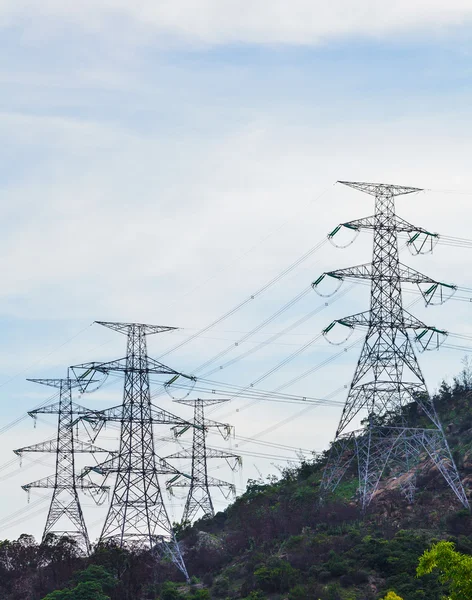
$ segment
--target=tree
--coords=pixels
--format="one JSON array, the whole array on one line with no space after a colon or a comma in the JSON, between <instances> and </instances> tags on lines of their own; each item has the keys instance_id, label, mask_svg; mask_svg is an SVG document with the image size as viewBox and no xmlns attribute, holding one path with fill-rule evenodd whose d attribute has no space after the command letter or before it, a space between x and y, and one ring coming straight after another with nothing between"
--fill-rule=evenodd
<instances>
[{"instance_id":1,"label":"tree","mask_svg":"<svg viewBox=\"0 0 472 600\"><path fill-rule=\"evenodd\" d=\"M464 600L468 598L472 598L472 556L465 555L456 551L453 543L443 541L433 545L431 549L427 551L420 557L416 575L421 576L431 573L437 569L439 572L439 579L441 583L449 584L449 596L445 597L446 600Z\"/></svg>"},{"instance_id":2,"label":"tree","mask_svg":"<svg viewBox=\"0 0 472 600\"><path fill-rule=\"evenodd\" d=\"M101 566L95 565L89 565L88 568L77 573L74 578L76 585L72 588L68 588L61 590L57 590L47 595L43 600L110 600L108 595L104 592L110 591L115 587L117 583L113 576Z\"/></svg>"},{"instance_id":3,"label":"tree","mask_svg":"<svg viewBox=\"0 0 472 600\"><path fill-rule=\"evenodd\" d=\"M389 591L385 597L381 600L404 600L394 592L393 591Z\"/></svg>"},{"instance_id":4,"label":"tree","mask_svg":"<svg viewBox=\"0 0 472 600\"><path fill-rule=\"evenodd\" d=\"M103 566L97 565L90 565L84 570L77 573L74 578L76 584L92 582L100 585L102 592L110 593L117 585L117 581Z\"/></svg>"},{"instance_id":5,"label":"tree","mask_svg":"<svg viewBox=\"0 0 472 600\"><path fill-rule=\"evenodd\" d=\"M43 600L110 600L110 597L104 594L101 586L98 582L80 582L74 589L68 589L59 591L55 591L47 595Z\"/></svg>"}]
</instances>

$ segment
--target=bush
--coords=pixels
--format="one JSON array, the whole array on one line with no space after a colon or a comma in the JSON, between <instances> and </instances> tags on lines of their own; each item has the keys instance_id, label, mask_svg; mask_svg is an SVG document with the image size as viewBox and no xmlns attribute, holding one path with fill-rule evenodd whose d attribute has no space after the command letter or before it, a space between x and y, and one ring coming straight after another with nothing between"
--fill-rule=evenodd
<instances>
[{"instance_id":1,"label":"bush","mask_svg":"<svg viewBox=\"0 0 472 600\"><path fill-rule=\"evenodd\" d=\"M329 555L329 560L324 565L333 577L340 577L347 574L349 567L348 562L338 554L332 550Z\"/></svg>"},{"instance_id":2,"label":"bush","mask_svg":"<svg viewBox=\"0 0 472 600\"><path fill-rule=\"evenodd\" d=\"M288 596L288 600L306 600L309 596L305 587L299 584L298 584L290 590Z\"/></svg>"},{"instance_id":3,"label":"bush","mask_svg":"<svg viewBox=\"0 0 472 600\"><path fill-rule=\"evenodd\" d=\"M74 578L77 583L95 582L95 583L99 584L105 593L110 593L117 585L117 581L103 566L91 564L84 570L76 573Z\"/></svg>"},{"instance_id":4,"label":"bush","mask_svg":"<svg viewBox=\"0 0 472 600\"><path fill-rule=\"evenodd\" d=\"M160 600L183 600L183 595L179 591L176 584L172 582L168 581L163 583L161 587L160 596L159 595Z\"/></svg>"},{"instance_id":5,"label":"bush","mask_svg":"<svg viewBox=\"0 0 472 600\"><path fill-rule=\"evenodd\" d=\"M191 595L191 600L210 600L210 594L208 589L206 588L202 588L197 590Z\"/></svg>"},{"instance_id":6,"label":"bush","mask_svg":"<svg viewBox=\"0 0 472 600\"><path fill-rule=\"evenodd\" d=\"M265 596L263 595L261 591L257 590L258 591L253 591L247 596L245 600L265 600Z\"/></svg>"},{"instance_id":7,"label":"bush","mask_svg":"<svg viewBox=\"0 0 472 600\"><path fill-rule=\"evenodd\" d=\"M226 577L220 577L215 580L212 589L212 593L217 597L224 597L227 595L229 588L229 579Z\"/></svg>"},{"instance_id":8,"label":"bush","mask_svg":"<svg viewBox=\"0 0 472 600\"><path fill-rule=\"evenodd\" d=\"M257 585L261 590L269 592L281 592L288 591L296 583L300 573L295 569L286 561L279 559L270 561L267 565L261 566L254 571L254 577Z\"/></svg>"}]
</instances>

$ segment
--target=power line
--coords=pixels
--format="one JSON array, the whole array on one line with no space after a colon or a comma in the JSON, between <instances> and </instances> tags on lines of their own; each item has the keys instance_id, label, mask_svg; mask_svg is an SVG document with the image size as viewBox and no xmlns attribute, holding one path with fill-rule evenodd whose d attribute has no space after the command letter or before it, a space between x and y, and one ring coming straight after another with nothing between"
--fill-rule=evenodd
<instances>
[{"instance_id":1,"label":"power line","mask_svg":"<svg viewBox=\"0 0 472 600\"><path fill-rule=\"evenodd\" d=\"M159 356L159 360L171 353L179 349L204 333L208 331L234 314L246 305L262 294L314 254L323 246L324 246L327 240L325 239L320 242L311 248L277 275L241 302L214 321L197 332L193 334L186 340L169 349Z\"/></svg>"}]
</instances>

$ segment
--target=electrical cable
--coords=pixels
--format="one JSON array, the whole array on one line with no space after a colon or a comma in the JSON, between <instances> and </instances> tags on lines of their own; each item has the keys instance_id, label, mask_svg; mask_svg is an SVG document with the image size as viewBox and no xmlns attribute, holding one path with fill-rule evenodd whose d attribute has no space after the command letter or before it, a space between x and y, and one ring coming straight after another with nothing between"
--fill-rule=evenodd
<instances>
[{"instance_id":1,"label":"electrical cable","mask_svg":"<svg viewBox=\"0 0 472 600\"><path fill-rule=\"evenodd\" d=\"M161 354L158 358L158 360L177 350L225 320L237 312L243 307L262 294L271 287L278 282L289 273L305 261L327 243L327 239L325 237L323 240L311 248L309 250L261 287L255 292L246 298L241 302L211 323L190 336L185 340Z\"/></svg>"}]
</instances>

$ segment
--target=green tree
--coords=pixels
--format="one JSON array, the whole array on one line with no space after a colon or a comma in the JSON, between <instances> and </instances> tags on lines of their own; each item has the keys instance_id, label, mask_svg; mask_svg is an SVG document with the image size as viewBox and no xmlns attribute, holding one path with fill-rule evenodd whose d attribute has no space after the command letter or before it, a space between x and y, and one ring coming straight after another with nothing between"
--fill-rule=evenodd
<instances>
[{"instance_id":1,"label":"green tree","mask_svg":"<svg viewBox=\"0 0 472 600\"><path fill-rule=\"evenodd\" d=\"M421 576L431 573L437 569L439 572L439 580L445 584L449 584L449 596L444 597L448 600L464 600L468 598L472 598L472 556L465 555L456 551L453 542L442 541L435 544L420 557L416 575Z\"/></svg>"},{"instance_id":2,"label":"green tree","mask_svg":"<svg viewBox=\"0 0 472 600\"><path fill-rule=\"evenodd\" d=\"M174 582L168 581L163 583L161 589L159 597L160 600L182 600L183 596L180 592L177 586Z\"/></svg>"},{"instance_id":3,"label":"green tree","mask_svg":"<svg viewBox=\"0 0 472 600\"><path fill-rule=\"evenodd\" d=\"M75 574L74 579L77 584L82 583L93 582L99 584L101 587L103 592L109 593L116 587L117 583L116 579L101 565L95 565L91 564L86 569Z\"/></svg>"},{"instance_id":4,"label":"green tree","mask_svg":"<svg viewBox=\"0 0 472 600\"><path fill-rule=\"evenodd\" d=\"M394 592L393 591L389 591L385 597L381 600L404 600Z\"/></svg>"},{"instance_id":5,"label":"green tree","mask_svg":"<svg viewBox=\"0 0 472 600\"><path fill-rule=\"evenodd\" d=\"M96 582L81 582L72 589L61 590L52 592L42 599L44 600L110 600L110 597L104 594L100 584Z\"/></svg>"}]
</instances>

